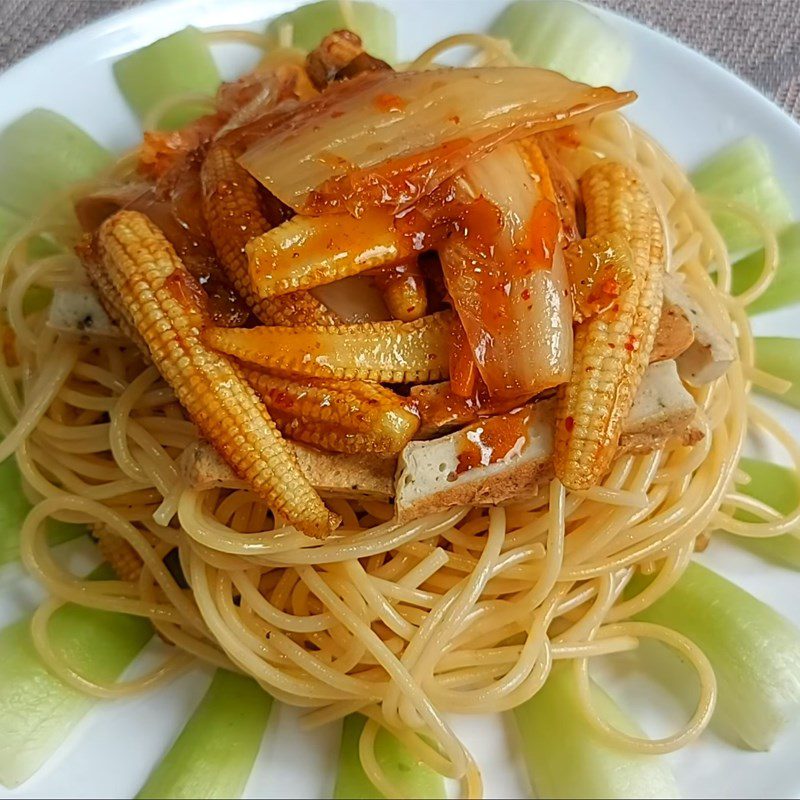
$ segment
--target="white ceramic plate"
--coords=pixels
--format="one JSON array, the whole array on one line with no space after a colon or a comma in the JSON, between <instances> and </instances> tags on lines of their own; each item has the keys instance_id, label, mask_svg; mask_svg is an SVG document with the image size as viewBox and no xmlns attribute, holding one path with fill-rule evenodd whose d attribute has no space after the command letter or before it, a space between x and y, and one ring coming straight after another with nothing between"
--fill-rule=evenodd
<instances>
[{"instance_id":1,"label":"white ceramic plate","mask_svg":"<svg viewBox=\"0 0 800 800\"><path fill-rule=\"evenodd\" d=\"M119 56L189 24L200 27L245 26L260 29L262 20L301 4L295 0L163 0L106 18L45 48L0 76L0 127L33 107L47 107L65 114L111 149L133 146L139 135L138 124L115 88L110 65ZM769 145L800 219L800 128L753 89L703 57L657 33L613 14L603 15L630 39L634 54L626 86L636 90L641 98L627 113L656 137L687 168L719 147L746 134L755 134ZM74 731L66 731L63 748L37 775L13 793L0 788L0 797L132 797L203 694L210 674L198 669L152 695L98 705ZM692 747L669 757L686 797L800 797L800 731L796 727L769 754L741 750L710 729ZM246 797L327 797L331 795L339 731L336 725L310 733L300 730L295 710L280 706L273 715ZM457 32L485 30L507 0L379 0L397 13L401 58L410 57L435 40ZM498 716L485 718L457 718L453 722L482 767L488 797L530 797L512 726ZM700 558L800 624L800 584L797 574L767 565L744 551L718 541ZM631 673L622 660L599 667L595 673L652 736L682 722L678 705L662 689ZM6 625L34 608L42 593L15 565L0 569L0 625ZM256 59L246 47L228 45L215 49L226 78L239 74ZM795 309L758 318L757 333L796 335ZM86 545L72 543L64 546L78 564L87 567L92 556ZM781 409L782 419L800 435L800 414ZM133 668L143 669L152 652ZM776 453L760 452L761 457L779 457Z\"/></svg>"}]
</instances>

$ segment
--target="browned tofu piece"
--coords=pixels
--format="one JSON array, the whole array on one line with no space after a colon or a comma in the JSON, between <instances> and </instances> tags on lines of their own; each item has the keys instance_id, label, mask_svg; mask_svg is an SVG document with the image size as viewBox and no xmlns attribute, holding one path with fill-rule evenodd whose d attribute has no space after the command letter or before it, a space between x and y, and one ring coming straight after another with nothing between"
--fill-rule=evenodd
<instances>
[{"instance_id":1,"label":"browned tofu piece","mask_svg":"<svg viewBox=\"0 0 800 800\"><path fill-rule=\"evenodd\" d=\"M688 292L679 275L666 275L664 283L664 301L680 307L692 325L694 336L694 342L677 360L680 377L692 386L700 386L711 382L722 376L737 357L737 351L730 332L720 330L703 308L701 303Z\"/></svg>"},{"instance_id":2,"label":"browned tofu piece","mask_svg":"<svg viewBox=\"0 0 800 800\"><path fill-rule=\"evenodd\" d=\"M676 359L692 346L694 339L694 331L691 323L681 308L673 303L663 302L660 321L650 358L650 364L672 359Z\"/></svg>"},{"instance_id":3,"label":"browned tofu piece","mask_svg":"<svg viewBox=\"0 0 800 800\"><path fill-rule=\"evenodd\" d=\"M323 496L359 499L390 500L394 493L394 477L397 459L369 454L353 455L324 452L292 442L300 468L312 484ZM191 488L202 490L218 487L242 488L246 485L238 480L222 458L209 443L202 441L183 453L181 466L183 478Z\"/></svg>"},{"instance_id":4,"label":"browned tofu piece","mask_svg":"<svg viewBox=\"0 0 800 800\"><path fill-rule=\"evenodd\" d=\"M467 428L434 440L412 442L400 453L395 496L396 517L402 522L464 504L493 504L525 496L533 492L539 483L553 477L553 447L555 400L551 398L529 405L525 434L507 456L496 463L481 464L460 472L460 456L476 438L475 432L484 423L480 421ZM703 435L694 422L697 409L693 398L684 387L678 375L675 362L670 360L651 365L644 376L629 416L623 427L619 453L648 452L671 441L693 444Z\"/></svg>"}]
</instances>

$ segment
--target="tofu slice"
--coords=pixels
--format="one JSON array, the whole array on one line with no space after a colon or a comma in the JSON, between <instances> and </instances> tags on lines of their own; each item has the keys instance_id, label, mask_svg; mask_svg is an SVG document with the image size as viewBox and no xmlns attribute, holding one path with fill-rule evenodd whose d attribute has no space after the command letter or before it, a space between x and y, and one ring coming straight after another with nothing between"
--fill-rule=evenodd
<instances>
[{"instance_id":1,"label":"tofu slice","mask_svg":"<svg viewBox=\"0 0 800 800\"><path fill-rule=\"evenodd\" d=\"M695 336L693 326L681 307L669 302L663 302L659 325L650 357L650 364L677 358L687 351L693 344Z\"/></svg>"},{"instance_id":2,"label":"tofu slice","mask_svg":"<svg viewBox=\"0 0 800 800\"><path fill-rule=\"evenodd\" d=\"M459 474L456 470L469 433L479 422L468 428L434 440L411 442L400 454L395 491L396 518L402 522L464 504L492 504L507 501L529 494L540 482L551 479L554 442L555 397L529 405L530 415L527 425L527 441L519 448L512 449L508 457L496 463L473 468ZM700 429L693 423L697 410L695 402L680 380L674 360L668 360L650 366L645 374L620 440L620 452L648 452L674 439L691 445L703 437Z\"/></svg>"},{"instance_id":3,"label":"tofu slice","mask_svg":"<svg viewBox=\"0 0 800 800\"><path fill-rule=\"evenodd\" d=\"M383 457L370 454L354 455L328 453L289 441L294 450L301 470L313 485L323 496L354 499L389 500L394 496L394 479L397 461L395 457ZM200 441L193 447L187 448L181 458L181 471L183 479L189 487L199 490L215 488L243 488L247 485L239 480L212 445L205 441Z\"/></svg>"},{"instance_id":4,"label":"tofu slice","mask_svg":"<svg viewBox=\"0 0 800 800\"><path fill-rule=\"evenodd\" d=\"M86 284L67 288L62 287L55 290L49 311L48 325L59 332L83 338L96 336L106 338L120 339L124 336L107 314L93 286Z\"/></svg>"},{"instance_id":5,"label":"tofu slice","mask_svg":"<svg viewBox=\"0 0 800 800\"><path fill-rule=\"evenodd\" d=\"M694 340L690 347L677 359L679 373L682 379L693 386L700 386L712 382L724 374L738 356L734 342L714 324L699 302L688 293L681 278L677 275L666 275L664 282L664 301L680 307L691 323L694 333Z\"/></svg>"},{"instance_id":6,"label":"tofu slice","mask_svg":"<svg viewBox=\"0 0 800 800\"><path fill-rule=\"evenodd\" d=\"M620 442L620 453L648 453L668 442L680 440L684 445L694 445L703 438L703 433L696 421L697 407L694 399L682 383L675 360L669 360L650 365L643 377L630 413L624 424Z\"/></svg>"}]
</instances>

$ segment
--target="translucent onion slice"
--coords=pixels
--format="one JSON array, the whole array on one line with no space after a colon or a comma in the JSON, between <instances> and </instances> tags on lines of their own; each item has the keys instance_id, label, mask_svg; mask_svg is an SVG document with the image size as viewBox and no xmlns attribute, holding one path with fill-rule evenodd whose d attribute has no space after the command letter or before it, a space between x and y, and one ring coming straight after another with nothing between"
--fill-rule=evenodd
<instances>
[{"instance_id":1,"label":"translucent onion slice","mask_svg":"<svg viewBox=\"0 0 800 800\"><path fill-rule=\"evenodd\" d=\"M334 86L318 98L299 105L290 113L275 112L262 118L245 133L251 145L240 160L244 167L287 205L303 213L320 213L347 208L355 213L373 203L401 210L431 190L504 136L517 137L562 126L625 105L635 98L634 92L619 93L607 87L593 88L542 69L510 68L442 69L420 72L373 72Z\"/></svg>"},{"instance_id":2,"label":"translucent onion slice","mask_svg":"<svg viewBox=\"0 0 800 800\"><path fill-rule=\"evenodd\" d=\"M387 308L382 295L373 278L363 275L356 275L314 288L310 293L346 323L378 322L392 319Z\"/></svg>"},{"instance_id":3,"label":"translucent onion slice","mask_svg":"<svg viewBox=\"0 0 800 800\"><path fill-rule=\"evenodd\" d=\"M548 172L537 147L530 143L503 145L464 171L462 183L466 192L478 199L466 208L454 234L439 250L447 287L463 326L478 369L492 398L526 398L568 380L572 359L572 303L561 243L561 229Z\"/></svg>"}]
</instances>

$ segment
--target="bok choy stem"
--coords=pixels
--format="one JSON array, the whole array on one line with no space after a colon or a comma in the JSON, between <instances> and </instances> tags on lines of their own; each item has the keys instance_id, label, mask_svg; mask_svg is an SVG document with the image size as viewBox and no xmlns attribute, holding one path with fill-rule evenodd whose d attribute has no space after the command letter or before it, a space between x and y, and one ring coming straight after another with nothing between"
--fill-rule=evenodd
<instances>
[{"instance_id":1,"label":"bok choy stem","mask_svg":"<svg viewBox=\"0 0 800 800\"><path fill-rule=\"evenodd\" d=\"M800 339L781 337L755 337L755 348L756 352L755 365L758 369L787 381L792 384L789 390L782 394L775 394L759 386L755 387L758 391L773 395L779 400L800 409Z\"/></svg>"},{"instance_id":2,"label":"bok choy stem","mask_svg":"<svg viewBox=\"0 0 800 800\"><path fill-rule=\"evenodd\" d=\"M536 796L543 798L673 798L679 795L674 776L661 756L623 751L606 740L603 735L587 722L581 707L575 671L570 663L556 663L543 687L529 700L514 710L525 762ZM641 731L600 687L592 683L593 706L607 723L628 734L640 736Z\"/></svg>"},{"instance_id":3,"label":"bok choy stem","mask_svg":"<svg viewBox=\"0 0 800 800\"><path fill-rule=\"evenodd\" d=\"M697 563L692 562L677 583L649 608L637 615L638 619L671 628L686 636L701 648L713 666L718 683L717 717L754 750L768 750L785 727L798 717L800 709L800 631L770 607L729 581ZM646 578L636 574L627 591L635 595L648 583Z\"/></svg>"},{"instance_id":4,"label":"bok choy stem","mask_svg":"<svg viewBox=\"0 0 800 800\"><path fill-rule=\"evenodd\" d=\"M13 122L0 133L0 203L24 218L36 214L45 201L51 199L72 184L89 179L111 162L111 155L86 133L63 116L47 109L34 109Z\"/></svg>"},{"instance_id":5,"label":"bok choy stem","mask_svg":"<svg viewBox=\"0 0 800 800\"><path fill-rule=\"evenodd\" d=\"M778 237L779 258L777 271L771 283L761 296L747 306L747 312L751 316L798 303L800 302L800 223L794 223L782 231ZM737 296L747 290L761 275L764 265L765 250L761 249L738 261L732 268L732 293Z\"/></svg>"},{"instance_id":6,"label":"bok choy stem","mask_svg":"<svg viewBox=\"0 0 800 800\"><path fill-rule=\"evenodd\" d=\"M778 178L769 152L765 144L755 137L749 137L729 145L713 155L692 172L691 179L697 191L717 201L741 204L757 214L771 230L778 231L790 223L792 218L791 206ZM761 236L751 223L732 212L716 209L711 215L732 254L753 250L762 243Z\"/></svg>"},{"instance_id":7,"label":"bok choy stem","mask_svg":"<svg viewBox=\"0 0 800 800\"><path fill-rule=\"evenodd\" d=\"M346 3L336 0L321 0L280 15L269 22L266 32L268 39L276 46L284 44L285 30L292 35L290 45L311 52L326 35L337 30L348 29L361 36L365 51L371 55L391 63L396 59L396 22L393 14L387 9L373 3L356 0Z\"/></svg>"},{"instance_id":8,"label":"bok choy stem","mask_svg":"<svg viewBox=\"0 0 800 800\"><path fill-rule=\"evenodd\" d=\"M606 85L617 86L624 78L629 68L631 57L631 46L623 35L582 4L571 0L517 0L505 8L490 29L491 35L509 40L515 53L522 61L533 66L560 72L570 78L595 86Z\"/></svg>"},{"instance_id":9,"label":"bok choy stem","mask_svg":"<svg viewBox=\"0 0 800 800\"><path fill-rule=\"evenodd\" d=\"M800 477L795 469L751 458L742 458L738 466L751 477L750 483L737 488L741 493L759 500L770 506L778 512L785 515L794 511L800 504ZM768 560L800 569L800 525L797 531L771 537L728 536L738 545L745 548ZM737 519L750 522L762 521L761 517L743 510L736 513Z\"/></svg>"},{"instance_id":10,"label":"bok choy stem","mask_svg":"<svg viewBox=\"0 0 800 800\"><path fill-rule=\"evenodd\" d=\"M25 618L0 631L0 782L7 787L15 787L31 777L62 744L69 732L97 701L65 683L48 671L35 649L30 632L30 618ZM153 630L149 622L142 618L67 604L54 613L48 626L53 648L82 675L99 682L112 681L120 676L152 636ZM110 568L102 567L89 577L96 579L113 578Z\"/></svg>"},{"instance_id":11,"label":"bok choy stem","mask_svg":"<svg viewBox=\"0 0 800 800\"><path fill-rule=\"evenodd\" d=\"M272 707L272 698L252 679L220 668L215 674L208 691L170 749L153 771L137 797L165 800L175 798L241 798L258 752Z\"/></svg>"},{"instance_id":12,"label":"bok choy stem","mask_svg":"<svg viewBox=\"0 0 800 800\"><path fill-rule=\"evenodd\" d=\"M375 753L377 761L389 781L396 786L402 797L435 799L447 797L443 777L423 763L416 760L400 741L382 728L376 738ZM335 800L378 800L384 796L368 778L362 766L359 751L359 744L366 720L361 714L352 714L344 719L334 795Z\"/></svg>"},{"instance_id":13,"label":"bok choy stem","mask_svg":"<svg viewBox=\"0 0 800 800\"><path fill-rule=\"evenodd\" d=\"M138 117L143 120L157 107L173 98L178 98L182 95L206 95L212 99L220 83L220 76L204 33L193 27L188 27L121 58L113 66L114 75L121 92ZM166 112L159 121L158 128L166 130L180 128L209 111L209 107L201 103L191 103L177 106Z\"/></svg>"},{"instance_id":14,"label":"bok choy stem","mask_svg":"<svg viewBox=\"0 0 800 800\"><path fill-rule=\"evenodd\" d=\"M19 537L22 524L31 507L23 491L20 472L14 459L6 459L0 466L0 565L19 559L20 554ZM49 545L55 545L86 534L87 530L85 526L61 522L49 518L46 522Z\"/></svg>"}]
</instances>

